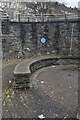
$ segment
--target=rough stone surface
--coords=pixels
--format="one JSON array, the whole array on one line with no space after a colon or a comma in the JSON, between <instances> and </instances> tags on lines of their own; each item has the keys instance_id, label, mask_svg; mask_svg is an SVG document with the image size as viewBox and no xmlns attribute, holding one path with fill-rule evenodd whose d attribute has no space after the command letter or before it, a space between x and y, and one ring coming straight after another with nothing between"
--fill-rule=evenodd
<instances>
[{"instance_id":1,"label":"rough stone surface","mask_svg":"<svg viewBox=\"0 0 80 120\"><path fill-rule=\"evenodd\" d=\"M73 35L72 40L73 38L72 45L72 49L71 51L72 55L77 56L78 54L78 38L79 34L78 29L78 24L76 23L70 23L64 22L66 23L59 23L58 28L56 23L45 23L47 24L42 23L38 23L34 24L30 23L31 24L24 23L23 25L20 23L15 23L8 25L9 29L9 34L3 34L2 38L4 59L6 57L18 57L18 51L20 56L21 54L22 50L25 55L30 54L39 53L43 54L47 54L48 51L51 55L53 50L54 51L55 51L59 49L59 54L61 55L68 56L70 54L71 38L72 30L72 26L74 26L73 29ZM41 37L44 37L42 36L46 37L47 41L45 44L42 44L40 41ZM45 29L46 25L48 27L48 31ZM36 27L33 26L37 25L36 26ZM6 22L5 25L7 24ZM3 25L4 27L4 24ZM4 28L5 30L5 27Z\"/></svg>"}]
</instances>

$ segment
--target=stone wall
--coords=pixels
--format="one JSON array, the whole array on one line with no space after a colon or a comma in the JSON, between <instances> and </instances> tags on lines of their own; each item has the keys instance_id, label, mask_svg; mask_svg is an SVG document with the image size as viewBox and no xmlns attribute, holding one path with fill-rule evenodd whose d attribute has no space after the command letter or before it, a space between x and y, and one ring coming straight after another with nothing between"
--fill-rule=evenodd
<instances>
[{"instance_id":1,"label":"stone wall","mask_svg":"<svg viewBox=\"0 0 80 120\"><path fill-rule=\"evenodd\" d=\"M70 53L71 39L71 35L72 37L72 47L71 52L73 56L77 56L78 54L78 34L79 36L78 28L78 24L76 23L67 23L69 22L61 23L48 23L50 22L44 23L22 23L14 22L12 23L8 21L7 22L3 22L2 25L3 37L2 35L3 50L4 58L7 57L17 57L19 53L19 55L25 54L24 55L26 56L28 54L59 54L63 56L68 56ZM45 37L47 41L45 44L42 44L40 40L41 40L41 37ZM73 30L73 36L72 33L72 28Z\"/></svg>"}]
</instances>

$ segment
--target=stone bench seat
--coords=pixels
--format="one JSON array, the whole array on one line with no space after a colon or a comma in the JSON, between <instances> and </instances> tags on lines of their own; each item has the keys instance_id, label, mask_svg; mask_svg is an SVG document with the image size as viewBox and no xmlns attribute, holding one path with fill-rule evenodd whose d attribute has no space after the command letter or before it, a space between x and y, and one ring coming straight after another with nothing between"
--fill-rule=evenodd
<instances>
[{"instance_id":1,"label":"stone bench seat","mask_svg":"<svg viewBox=\"0 0 80 120\"><path fill-rule=\"evenodd\" d=\"M57 59L58 58L54 58L53 56L40 56L36 57L33 57L29 59L27 59L21 62L20 64L16 65L15 70L14 68L14 73L16 86L20 87L19 86L21 85L24 86L28 86L26 85L30 82L30 78L29 80L31 74L36 71L36 70L41 68L44 67L49 66L53 64L54 64Z\"/></svg>"},{"instance_id":2,"label":"stone bench seat","mask_svg":"<svg viewBox=\"0 0 80 120\"><path fill-rule=\"evenodd\" d=\"M40 57L35 57L28 59L25 60L16 66L14 70L14 74L15 76L20 75L32 74L31 73L32 70L31 69L33 65L41 62L41 61L45 61L49 59L58 59L53 57L54 56L38 56Z\"/></svg>"},{"instance_id":3,"label":"stone bench seat","mask_svg":"<svg viewBox=\"0 0 80 120\"><path fill-rule=\"evenodd\" d=\"M25 86L27 86L30 81L30 75L37 70L43 67L46 67L52 65L56 65L60 64L60 62L61 58L52 56L47 55L49 56L42 56L34 57L27 59L23 61L15 67L14 71L15 81L16 84L19 88L20 85ZM63 58L66 59L68 58Z\"/></svg>"}]
</instances>

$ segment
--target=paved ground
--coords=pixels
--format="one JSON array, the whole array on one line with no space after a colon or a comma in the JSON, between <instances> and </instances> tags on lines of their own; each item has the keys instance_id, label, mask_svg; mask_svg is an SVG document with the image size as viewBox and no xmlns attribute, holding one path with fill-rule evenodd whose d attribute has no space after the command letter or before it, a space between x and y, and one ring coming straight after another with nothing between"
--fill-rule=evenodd
<instances>
[{"instance_id":1,"label":"paved ground","mask_svg":"<svg viewBox=\"0 0 80 120\"><path fill-rule=\"evenodd\" d=\"M10 87L9 81L13 81L13 72L16 65L17 64L21 61L23 61L19 59L15 59L13 60L4 60L1 62L0 63L0 79L1 77L0 81L1 85L0 83L0 94L1 92L0 97L0 102L1 100L0 104L1 102L0 106L2 106L2 102L5 100L6 94L7 89ZM0 107L0 118L2 116L1 113L2 109L1 108L3 107Z\"/></svg>"},{"instance_id":2,"label":"paved ground","mask_svg":"<svg viewBox=\"0 0 80 120\"><path fill-rule=\"evenodd\" d=\"M15 60L3 61L2 64L2 90L4 94L5 88L6 90L9 86L9 81L12 81L13 76L13 72L15 67L18 63L22 61L23 60L17 59L13 59Z\"/></svg>"},{"instance_id":3,"label":"paved ground","mask_svg":"<svg viewBox=\"0 0 80 120\"><path fill-rule=\"evenodd\" d=\"M71 65L69 66L54 66L46 68L41 69L34 73L31 77L33 87L29 89L20 91L18 90L14 90L11 88L8 93L8 95L5 100L3 104L3 118L37 118L39 114L40 115L42 114L47 118L54 118L58 117L59 118L72 117L76 117L76 112L78 105L78 72L76 67Z\"/></svg>"}]
</instances>

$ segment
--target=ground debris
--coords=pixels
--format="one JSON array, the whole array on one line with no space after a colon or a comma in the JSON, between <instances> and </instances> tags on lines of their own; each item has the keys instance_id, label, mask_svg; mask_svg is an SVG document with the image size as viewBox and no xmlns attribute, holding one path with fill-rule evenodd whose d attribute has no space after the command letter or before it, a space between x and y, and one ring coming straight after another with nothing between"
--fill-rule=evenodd
<instances>
[{"instance_id":1,"label":"ground debris","mask_svg":"<svg viewBox=\"0 0 80 120\"><path fill-rule=\"evenodd\" d=\"M40 119L41 119L45 118L43 114L42 114L37 117Z\"/></svg>"}]
</instances>

